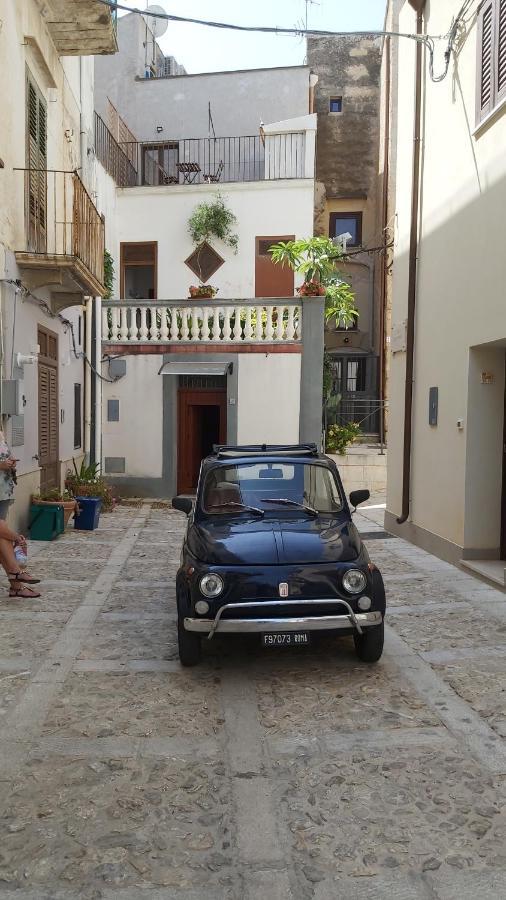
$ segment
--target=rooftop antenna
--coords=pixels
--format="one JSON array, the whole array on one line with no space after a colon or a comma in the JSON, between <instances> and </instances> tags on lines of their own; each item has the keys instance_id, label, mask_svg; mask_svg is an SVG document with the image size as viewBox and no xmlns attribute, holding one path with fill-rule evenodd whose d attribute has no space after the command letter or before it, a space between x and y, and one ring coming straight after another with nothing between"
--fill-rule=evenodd
<instances>
[{"instance_id":1,"label":"rooftop antenna","mask_svg":"<svg viewBox=\"0 0 506 900\"><path fill-rule=\"evenodd\" d=\"M307 45L307 36L309 16L309 7L315 5L320 6L321 4L315 0L304 0L305 4L305 20L304 25L305 23L306 41L306 47ZM304 62L307 63L307 53Z\"/></svg>"}]
</instances>

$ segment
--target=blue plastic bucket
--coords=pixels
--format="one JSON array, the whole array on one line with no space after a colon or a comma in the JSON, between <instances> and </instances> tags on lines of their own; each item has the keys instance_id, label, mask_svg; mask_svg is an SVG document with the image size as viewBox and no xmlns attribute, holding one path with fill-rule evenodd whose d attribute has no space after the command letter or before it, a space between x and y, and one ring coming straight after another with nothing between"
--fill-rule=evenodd
<instances>
[{"instance_id":1,"label":"blue plastic bucket","mask_svg":"<svg viewBox=\"0 0 506 900\"><path fill-rule=\"evenodd\" d=\"M80 530L93 530L98 527L102 502L101 498L89 497L82 497L76 496L76 500L78 504L79 510L78 514L74 517L74 528Z\"/></svg>"}]
</instances>

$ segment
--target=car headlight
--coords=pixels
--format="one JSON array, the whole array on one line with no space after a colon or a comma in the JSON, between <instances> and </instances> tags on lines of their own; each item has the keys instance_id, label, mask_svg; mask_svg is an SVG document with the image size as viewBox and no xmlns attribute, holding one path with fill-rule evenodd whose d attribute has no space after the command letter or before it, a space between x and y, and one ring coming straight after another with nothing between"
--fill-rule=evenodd
<instances>
[{"instance_id":1,"label":"car headlight","mask_svg":"<svg viewBox=\"0 0 506 900\"><path fill-rule=\"evenodd\" d=\"M215 598L221 595L225 586L222 578L218 574L210 573L205 575L200 579L199 586L201 593L208 598Z\"/></svg>"},{"instance_id":2,"label":"car headlight","mask_svg":"<svg viewBox=\"0 0 506 900\"><path fill-rule=\"evenodd\" d=\"M358 569L349 569L344 573L342 580L343 587L348 593L357 594L364 590L367 584L367 580L366 577L362 571Z\"/></svg>"}]
</instances>

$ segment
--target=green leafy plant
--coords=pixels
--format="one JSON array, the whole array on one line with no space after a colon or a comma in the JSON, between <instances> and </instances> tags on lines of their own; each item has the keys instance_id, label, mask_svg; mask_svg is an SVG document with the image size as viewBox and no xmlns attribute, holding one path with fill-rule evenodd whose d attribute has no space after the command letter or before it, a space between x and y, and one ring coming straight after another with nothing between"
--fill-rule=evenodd
<instances>
[{"instance_id":1,"label":"green leafy plant","mask_svg":"<svg viewBox=\"0 0 506 900\"><path fill-rule=\"evenodd\" d=\"M73 479L81 483L93 483L97 479L100 467L98 463L94 463L92 464L88 463L83 459L78 470L75 459L73 457L73 462L74 474L69 470L67 473L67 481L69 480L69 476Z\"/></svg>"},{"instance_id":2,"label":"green leafy plant","mask_svg":"<svg viewBox=\"0 0 506 900\"><path fill-rule=\"evenodd\" d=\"M32 500L35 502L68 502L73 499L72 495L68 489L61 490L56 488L45 491L42 491L38 494L33 495Z\"/></svg>"},{"instance_id":3,"label":"green leafy plant","mask_svg":"<svg viewBox=\"0 0 506 900\"><path fill-rule=\"evenodd\" d=\"M107 512L113 509L116 502L111 488L103 478L99 478L93 483L86 483L76 484L73 489L75 496L82 497L86 497L101 498L103 511Z\"/></svg>"},{"instance_id":4,"label":"green leafy plant","mask_svg":"<svg viewBox=\"0 0 506 900\"><path fill-rule=\"evenodd\" d=\"M335 317L337 325L345 328L352 327L359 315L358 311L355 306L355 296L349 285L346 281L337 278L327 285L325 295L325 303L324 314L326 322Z\"/></svg>"},{"instance_id":5,"label":"green leafy plant","mask_svg":"<svg viewBox=\"0 0 506 900\"><path fill-rule=\"evenodd\" d=\"M360 425L353 422L341 425L339 424L330 425L326 433L325 450L328 453L343 455L348 447L356 440L361 432Z\"/></svg>"},{"instance_id":6,"label":"green leafy plant","mask_svg":"<svg viewBox=\"0 0 506 900\"><path fill-rule=\"evenodd\" d=\"M114 283L114 261L112 256L108 250L104 250L104 281L105 291L103 299L111 299Z\"/></svg>"},{"instance_id":7,"label":"green leafy plant","mask_svg":"<svg viewBox=\"0 0 506 900\"><path fill-rule=\"evenodd\" d=\"M191 239L197 247L205 241L209 242L214 238L222 241L237 253L238 243L238 236L233 230L237 220L235 215L226 205L223 197L219 193L213 201L201 203L195 207L188 221L188 229Z\"/></svg>"},{"instance_id":8,"label":"green leafy plant","mask_svg":"<svg viewBox=\"0 0 506 900\"><path fill-rule=\"evenodd\" d=\"M342 277L336 265L343 255L342 249L334 244L329 237L314 237L305 239L276 243L269 250L273 262L282 266L287 265L296 272L303 275L304 281L298 292L301 296L325 295L325 321L335 317L341 326L347 328L352 325L359 314L355 307L354 296L350 286Z\"/></svg>"}]
</instances>

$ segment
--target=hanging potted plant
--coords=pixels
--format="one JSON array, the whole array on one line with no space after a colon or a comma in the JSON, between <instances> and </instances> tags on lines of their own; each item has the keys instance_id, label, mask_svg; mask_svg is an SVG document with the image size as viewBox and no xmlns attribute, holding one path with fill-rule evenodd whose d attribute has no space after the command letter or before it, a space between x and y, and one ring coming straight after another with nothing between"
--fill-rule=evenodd
<instances>
[{"instance_id":1,"label":"hanging potted plant","mask_svg":"<svg viewBox=\"0 0 506 900\"><path fill-rule=\"evenodd\" d=\"M195 246L195 250L187 264L191 261L191 267L199 279L201 283L198 287L192 286L188 290L191 298L210 299L216 295L218 289L204 282L219 266L223 261L210 244L213 239L221 241L237 254L238 242L238 236L233 230L237 220L235 215L226 205L222 196L218 193L214 200L198 204L193 211L188 222L188 232ZM212 253L216 258L215 268L209 267L209 259L205 259Z\"/></svg>"}]
</instances>

